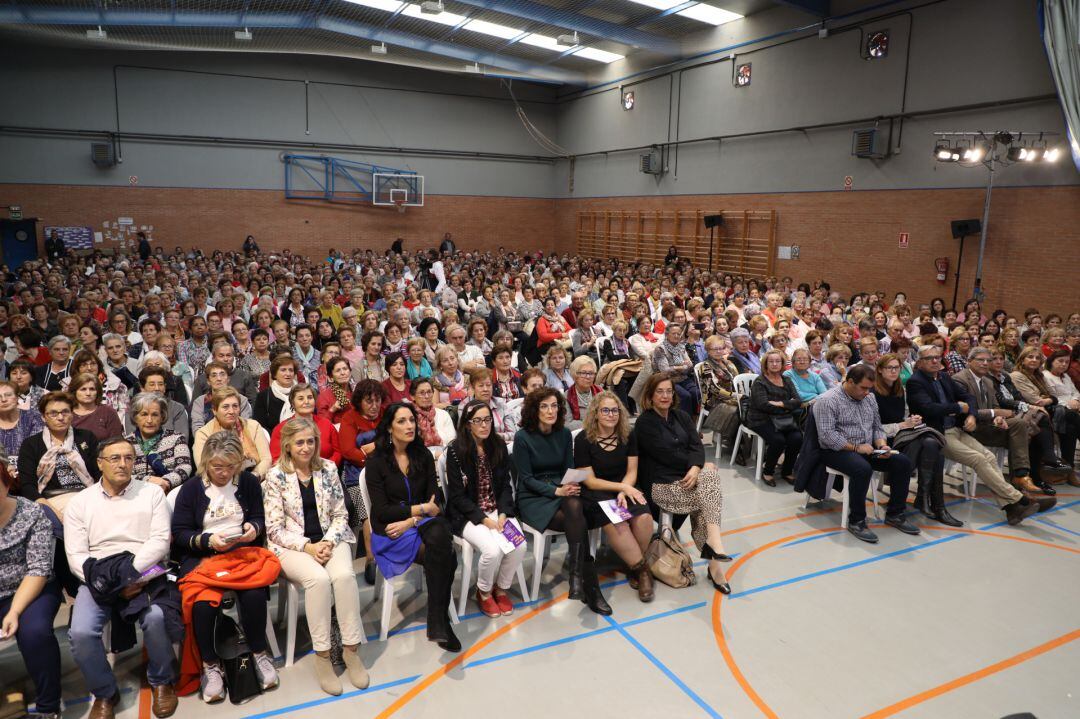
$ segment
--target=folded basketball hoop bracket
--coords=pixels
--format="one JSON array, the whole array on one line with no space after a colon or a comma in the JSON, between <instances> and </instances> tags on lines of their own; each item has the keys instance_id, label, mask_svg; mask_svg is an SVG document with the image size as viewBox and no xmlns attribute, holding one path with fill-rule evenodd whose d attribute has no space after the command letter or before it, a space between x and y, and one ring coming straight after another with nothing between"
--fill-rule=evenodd
<instances>
[{"instance_id":1,"label":"folded basketball hoop bracket","mask_svg":"<svg viewBox=\"0 0 1080 719\"><path fill-rule=\"evenodd\" d=\"M372 201L375 206L392 206L397 208L399 212L404 212L406 207L420 207L424 205L424 176L411 173L373 173Z\"/></svg>"}]
</instances>

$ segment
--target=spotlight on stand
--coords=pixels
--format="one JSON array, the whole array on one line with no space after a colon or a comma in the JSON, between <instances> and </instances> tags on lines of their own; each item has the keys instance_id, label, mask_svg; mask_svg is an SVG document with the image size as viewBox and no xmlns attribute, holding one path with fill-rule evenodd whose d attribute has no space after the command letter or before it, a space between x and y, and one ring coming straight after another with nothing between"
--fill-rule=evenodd
<instances>
[{"instance_id":1,"label":"spotlight on stand","mask_svg":"<svg viewBox=\"0 0 1080 719\"><path fill-rule=\"evenodd\" d=\"M967 162L978 162L986 155L985 150L982 146L974 145L963 150L962 159Z\"/></svg>"},{"instance_id":2,"label":"spotlight on stand","mask_svg":"<svg viewBox=\"0 0 1080 719\"><path fill-rule=\"evenodd\" d=\"M1060 158L1061 154L1061 149L1056 147L1054 148L1050 148L1046 150L1043 156L1043 160L1047 162L1056 162Z\"/></svg>"}]
</instances>

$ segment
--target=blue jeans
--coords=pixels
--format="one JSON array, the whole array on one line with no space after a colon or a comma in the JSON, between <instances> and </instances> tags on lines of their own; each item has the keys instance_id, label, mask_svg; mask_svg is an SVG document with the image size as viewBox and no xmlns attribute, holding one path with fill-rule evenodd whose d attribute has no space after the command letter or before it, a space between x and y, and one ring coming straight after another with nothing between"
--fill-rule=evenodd
<instances>
[{"instance_id":1,"label":"blue jeans","mask_svg":"<svg viewBox=\"0 0 1080 719\"><path fill-rule=\"evenodd\" d=\"M113 697L119 690L107 657L102 639L103 629L111 617L112 611L110 607L98 605L87 586L83 585L79 589L72 616L69 638L73 655L90 691L96 698L107 699ZM171 640L166 631L163 612L159 606L152 605L138 617L138 623L143 633L143 641L148 657L147 679L151 687L172 684L176 681L175 666L176 661Z\"/></svg>"},{"instance_id":2,"label":"blue jeans","mask_svg":"<svg viewBox=\"0 0 1080 719\"><path fill-rule=\"evenodd\" d=\"M20 615L16 639L28 672L35 685L36 693L36 711L42 713L56 713L60 712L61 690L61 658L59 645L52 627L61 601L60 588L51 581ZM0 617L7 616L13 596L0 600Z\"/></svg>"}]
</instances>

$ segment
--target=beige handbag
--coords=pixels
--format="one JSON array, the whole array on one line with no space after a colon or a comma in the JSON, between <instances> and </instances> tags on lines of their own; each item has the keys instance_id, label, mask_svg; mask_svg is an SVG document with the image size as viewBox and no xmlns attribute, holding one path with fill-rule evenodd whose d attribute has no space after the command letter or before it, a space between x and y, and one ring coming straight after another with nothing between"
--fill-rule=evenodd
<instances>
[{"instance_id":1,"label":"beige handbag","mask_svg":"<svg viewBox=\"0 0 1080 719\"><path fill-rule=\"evenodd\" d=\"M646 551L646 560L649 570L656 579L674 588L682 588L696 584L696 575L693 569L693 562L689 554L680 544L672 528L668 526L662 526L652 539Z\"/></svg>"}]
</instances>

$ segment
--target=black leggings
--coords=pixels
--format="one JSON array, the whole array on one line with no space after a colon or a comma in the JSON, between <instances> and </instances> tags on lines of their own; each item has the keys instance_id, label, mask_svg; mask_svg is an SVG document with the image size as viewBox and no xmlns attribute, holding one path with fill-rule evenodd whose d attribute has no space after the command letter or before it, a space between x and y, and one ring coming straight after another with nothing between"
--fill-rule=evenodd
<instances>
[{"instance_id":1,"label":"black leggings","mask_svg":"<svg viewBox=\"0 0 1080 719\"><path fill-rule=\"evenodd\" d=\"M234 590L242 628L249 647L253 652L262 652L267 650L266 638L267 610L268 597L266 587L246 590ZM192 611L193 628L197 645L204 662L216 662L218 658L214 646L214 629L215 619L220 608L205 601L195 602Z\"/></svg>"},{"instance_id":2,"label":"black leggings","mask_svg":"<svg viewBox=\"0 0 1080 719\"><path fill-rule=\"evenodd\" d=\"M585 543L588 539L588 531L581 498L575 496L561 497L560 507L548 525L548 529L565 532L568 543Z\"/></svg>"}]
</instances>

